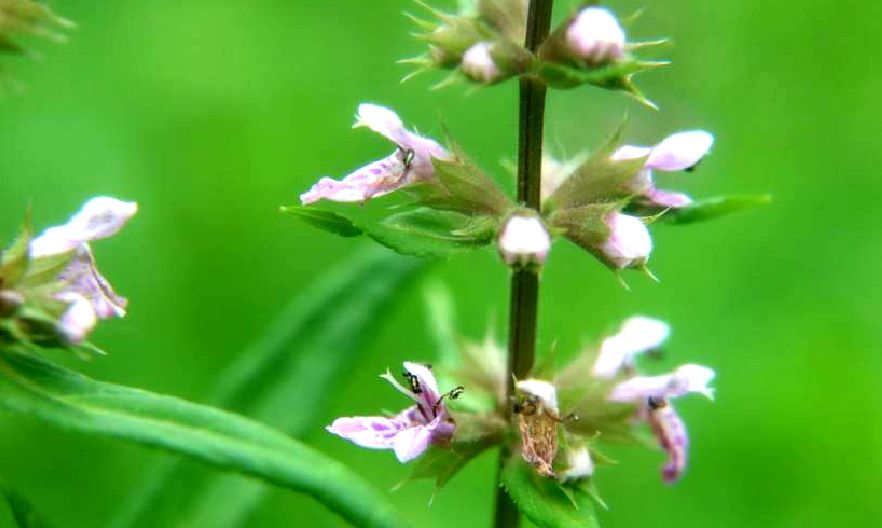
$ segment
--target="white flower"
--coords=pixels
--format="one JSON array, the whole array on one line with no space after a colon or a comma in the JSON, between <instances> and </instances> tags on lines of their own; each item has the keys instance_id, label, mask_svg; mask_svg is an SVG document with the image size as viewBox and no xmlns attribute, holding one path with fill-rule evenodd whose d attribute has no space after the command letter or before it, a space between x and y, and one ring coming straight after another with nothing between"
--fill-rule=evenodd
<instances>
[{"instance_id":1,"label":"white flower","mask_svg":"<svg viewBox=\"0 0 882 528\"><path fill-rule=\"evenodd\" d=\"M652 250L652 241L648 230L644 223L637 217L616 212L607 216L606 222L610 232L606 240L600 245L599 249L609 263L616 268L624 268L640 266L646 263Z\"/></svg>"},{"instance_id":2,"label":"white flower","mask_svg":"<svg viewBox=\"0 0 882 528\"><path fill-rule=\"evenodd\" d=\"M713 400L713 389L708 386L711 380L715 377L715 373L711 368L694 364L687 364L679 367L673 372L669 374L656 376L635 376L616 385L608 396L608 400L625 403L639 403L651 399L667 399L682 396L688 393L699 393Z\"/></svg>"},{"instance_id":3,"label":"white flower","mask_svg":"<svg viewBox=\"0 0 882 528\"><path fill-rule=\"evenodd\" d=\"M502 78L503 74L492 57L493 44L489 42L479 42L467 49L463 56L461 67L462 72L471 79L486 84L490 84Z\"/></svg>"},{"instance_id":4,"label":"white flower","mask_svg":"<svg viewBox=\"0 0 882 528\"><path fill-rule=\"evenodd\" d=\"M543 265L546 261L551 245L551 238L548 231L539 217L529 214L515 213L508 218L501 229L498 241L498 249L504 261L511 266Z\"/></svg>"},{"instance_id":5,"label":"white flower","mask_svg":"<svg viewBox=\"0 0 882 528\"><path fill-rule=\"evenodd\" d=\"M559 409L556 390L553 384L547 381L538 379L525 379L517 382L516 386L517 390L534 397L538 399L545 409L551 412L555 416L559 416Z\"/></svg>"},{"instance_id":6,"label":"white flower","mask_svg":"<svg viewBox=\"0 0 882 528\"><path fill-rule=\"evenodd\" d=\"M49 228L30 242L29 252L32 259L39 259L67 253L73 253L64 269L55 278L65 286L55 295L58 300L68 303L68 307L58 322L57 329L66 344L77 344L83 341L94 327L99 319L124 316L127 300L115 294L109 282L98 272L89 242L113 236L125 225L137 211L137 204L108 197L96 197L86 202L81 209L65 224Z\"/></svg>"},{"instance_id":7,"label":"white flower","mask_svg":"<svg viewBox=\"0 0 882 528\"><path fill-rule=\"evenodd\" d=\"M615 160L626 160L647 157L644 169L638 172L631 186L634 192L642 195L650 205L666 208L676 208L683 207L691 203L691 198L684 194L656 189L652 179L652 170L669 171L677 171L688 170L696 166L709 151L714 141L713 135L703 130L692 130L672 134L653 147L626 145L619 148L611 157Z\"/></svg>"},{"instance_id":8,"label":"white flower","mask_svg":"<svg viewBox=\"0 0 882 528\"><path fill-rule=\"evenodd\" d=\"M118 200L114 198L102 196L88 200L82 207L68 222L62 225L48 228L39 236L30 242L30 258L36 258L65 253L75 250L84 243L109 237L117 233L137 211L137 203Z\"/></svg>"},{"instance_id":9,"label":"white flower","mask_svg":"<svg viewBox=\"0 0 882 528\"><path fill-rule=\"evenodd\" d=\"M594 463L591 457L589 449L587 445L580 445L582 446L572 447L566 451L567 464L567 468L559 473L560 479L564 481L581 479L593 475L595 467Z\"/></svg>"},{"instance_id":10,"label":"white flower","mask_svg":"<svg viewBox=\"0 0 882 528\"><path fill-rule=\"evenodd\" d=\"M625 33L615 16L609 10L599 7L588 7L581 10L572 22L566 32L565 42L570 53L574 56L593 64L616 61L625 57Z\"/></svg>"},{"instance_id":11,"label":"white flower","mask_svg":"<svg viewBox=\"0 0 882 528\"><path fill-rule=\"evenodd\" d=\"M362 202L374 197L382 196L407 185L420 181L432 180L435 176L432 158L448 159L450 155L441 145L431 139L425 138L404 128L402 121L396 113L385 107L368 103L359 105L355 127L366 127L380 134L397 145L396 151L384 158L359 169L338 181L327 177L322 178L300 197L302 204L306 205L324 199L341 202Z\"/></svg>"},{"instance_id":12,"label":"white flower","mask_svg":"<svg viewBox=\"0 0 882 528\"><path fill-rule=\"evenodd\" d=\"M613 378L626 368L633 368L635 357L639 354L659 348L670 334L670 328L668 324L659 320L641 316L634 316L623 322L617 334L604 338L599 353L592 368L592 373L595 377L604 378Z\"/></svg>"}]
</instances>

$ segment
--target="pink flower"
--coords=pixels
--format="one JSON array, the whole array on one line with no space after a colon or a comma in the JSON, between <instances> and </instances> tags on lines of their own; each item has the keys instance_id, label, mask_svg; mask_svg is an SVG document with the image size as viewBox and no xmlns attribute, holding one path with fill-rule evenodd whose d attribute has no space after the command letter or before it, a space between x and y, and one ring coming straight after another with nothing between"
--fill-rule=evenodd
<instances>
[{"instance_id":1,"label":"pink flower","mask_svg":"<svg viewBox=\"0 0 882 528\"><path fill-rule=\"evenodd\" d=\"M613 378L626 369L633 369L636 355L659 348L670 335L670 328L668 324L659 320L641 316L634 316L623 322L617 334L604 338L592 369L592 374L596 377L608 379Z\"/></svg>"},{"instance_id":2,"label":"pink flower","mask_svg":"<svg viewBox=\"0 0 882 528\"><path fill-rule=\"evenodd\" d=\"M541 219L536 214L515 213L508 218L500 231L498 242L498 249L505 262L511 266L542 266L546 261L551 245L551 237Z\"/></svg>"},{"instance_id":3,"label":"pink flower","mask_svg":"<svg viewBox=\"0 0 882 528\"><path fill-rule=\"evenodd\" d=\"M396 113L387 108L372 104L361 104L358 109L357 119L354 127L364 126L380 134L397 145L396 151L384 158L371 163L337 181L327 177L322 178L300 197L302 204L306 205L324 199L340 202L363 202L373 197L382 196L409 184L433 179L435 176L432 158L448 159L451 155L442 146L432 139L425 138L404 128L403 123Z\"/></svg>"},{"instance_id":4,"label":"pink flower","mask_svg":"<svg viewBox=\"0 0 882 528\"><path fill-rule=\"evenodd\" d=\"M586 7L580 11L567 30L565 40L567 48L572 55L589 63L596 64L621 60L625 55L625 34L618 21L612 13L606 9L599 7Z\"/></svg>"},{"instance_id":5,"label":"pink flower","mask_svg":"<svg viewBox=\"0 0 882 528\"><path fill-rule=\"evenodd\" d=\"M639 172L632 185L635 192L641 194L649 205L666 208L677 208L686 206L693 200L685 194L660 190L655 187L652 178L652 170L669 171L689 170L696 166L709 151L714 141L713 135L700 129L672 134L653 147L625 145L619 148L611 158L615 160L623 160L647 157L644 169Z\"/></svg>"},{"instance_id":6,"label":"pink flower","mask_svg":"<svg viewBox=\"0 0 882 528\"><path fill-rule=\"evenodd\" d=\"M612 266L618 268L625 268L642 266L647 262L652 249L652 241L648 230L644 223L637 217L615 212L607 216L606 222L610 232L606 240L600 245L599 249L606 261Z\"/></svg>"},{"instance_id":7,"label":"pink flower","mask_svg":"<svg viewBox=\"0 0 882 528\"><path fill-rule=\"evenodd\" d=\"M381 377L387 380L398 390L417 402L393 417L345 417L336 419L326 430L347 439L360 446L375 449L393 449L399 462L407 462L421 455L431 443L444 444L452 438L455 426L443 402L445 396L454 398L458 395L459 389L443 395L439 392L434 375L428 367L417 363L404 362L405 376L410 387L403 387L389 371Z\"/></svg>"},{"instance_id":8,"label":"pink flower","mask_svg":"<svg viewBox=\"0 0 882 528\"><path fill-rule=\"evenodd\" d=\"M65 224L49 228L30 242L29 252L32 259L39 259L69 253L73 253L65 268L60 272L56 279L65 285L55 297L59 300L69 304L57 324L58 333L67 344L78 344L86 338L100 319L125 316L126 299L116 295L108 281L98 272L89 242L113 236L128 222L137 211L137 204L108 197L96 197L86 202L81 209Z\"/></svg>"},{"instance_id":9,"label":"pink flower","mask_svg":"<svg viewBox=\"0 0 882 528\"><path fill-rule=\"evenodd\" d=\"M490 84L502 78L503 74L499 67L494 60L492 55L493 45L491 42L479 42L468 48L464 54L460 68L465 75L474 81L486 84Z\"/></svg>"},{"instance_id":10,"label":"pink flower","mask_svg":"<svg viewBox=\"0 0 882 528\"><path fill-rule=\"evenodd\" d=\"M690 393L700 393L713 400L713 389L707 386L715 376L714 371L710 368L694 364L687 364L679 367L673 372L669 374L656 376L634 376L616 385L607 398L611 401L626 403L639 403L649 398L662 399L674 398Z\"/></svg>"}]
</instances>

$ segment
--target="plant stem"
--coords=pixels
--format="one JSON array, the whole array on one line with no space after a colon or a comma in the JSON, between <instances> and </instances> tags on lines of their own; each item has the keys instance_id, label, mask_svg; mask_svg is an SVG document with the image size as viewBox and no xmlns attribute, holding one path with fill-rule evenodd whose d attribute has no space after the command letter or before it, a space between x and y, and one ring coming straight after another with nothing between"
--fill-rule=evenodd
<instances>
[{"instance_id":1,"label":"plant stem","mask_svg":"<svg viewBox=\"0 0 882 528\"><path fill-rule=\"evenodd\" d=\"M519 103L518 184L518 200L525 206L538 211L540 207L541 168L546 91L545 85L529 76L520 79ZM508 366L508 397L512 394L512 375L521 380L528 375L534 365L538 306L538 274L536 270L519 269L512 272L509 315ZM550 31L553 0L530 0L526 23L525 48L535 53ZM516 528L520 523L520 516L517 508L502 488L497 488L496 497L495 528ZM498 481L504 465L510 455L509 449L503 449L500 458Z\"/></svg>"}]
</instances>

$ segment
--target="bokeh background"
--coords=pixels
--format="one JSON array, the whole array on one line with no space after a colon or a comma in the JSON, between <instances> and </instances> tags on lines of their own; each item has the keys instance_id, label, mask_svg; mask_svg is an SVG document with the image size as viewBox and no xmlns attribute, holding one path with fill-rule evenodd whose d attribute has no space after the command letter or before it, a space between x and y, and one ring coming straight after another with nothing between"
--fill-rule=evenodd
<instances>
[{"instance_id":1,"label":"bokeh background","mask_svg":"<svg viewBox=\"0 0 882 528\"><path fill-rule=\"evenodd\" d=\"M702 362L718 369L717 402L689 398L678 405L692 433L691 466L682 483L668 488L658 478L662 452L614 449L619 465L600 469L597 484L612 509L602 514L604 526L873 526L882 524L882 340L880 132L882 6L876 1L622 1L608 3L622 15L644 5L647 12L628 29L632 37L673 36L672 67L638 80L663 111L654 114L619 95L588 88L550 94L547 135L551 143L569 154L597 144L628 112L628 140L647 144L677 129L703 127L716 133L715 151L695 173L660 176L663 184L701 196L729 193L773 193L770 207L691 227L657 226L652 264L660 285L633 273L629 294L591 257L561 241L543 275L540 350L555 342L564 356L634 312L670 320L675 331L661 369L685 362ZM441 135L442 121L486 169L510 182L499 161L515 157L516 84L470 94L460 87L431 92L432 75L400 85L407 68L394 61L421 51L402 12L420 10L411 0L345 1L123 0L95 3L54 0L55 9L81 24L65 47L35 42L45 61L3 60L9 72L28 86L25 94L0 99L0 235L9 240L29 205L37 226L61 222L87 197L100 193L139 201L142 211L121 236L96 247L103 270L132 304L129 318L103 325L93 339L111 353L90 363L68 362L93 377L204 401L225 367L264 330L284 306L326 269L359 250L359 245L312 229L277 213L321 174L340 175L389 151L388 145L368 132L349 130L357 103L371 101L392 106L424 132ZM153 465L171 455L67 432L6 413L0 415L0 472L61 526L99 527L114 516ZM422 287L416 283L378 323L355 368L335 382L321 416L370 413L402 403L375 375L404 359L431 360L437 351L426 326ZM430 483L411 483L390 496L418 527L487 526L491 520L495 455L487 454L460 473L427 509ZM502 329L507 301L507 273L489 249L436 265L426 278L447 283L455 298L462 334L480 338L490 323ZM339 526L342 522L311 500L273 489L246 526ZM305 439L388 489L407 474L389 452L364 451L317 429ZM566 13L568 1L558 1L558 17ZM13 523L3 509L0 526Z\"/></svg>"}]
</instances>

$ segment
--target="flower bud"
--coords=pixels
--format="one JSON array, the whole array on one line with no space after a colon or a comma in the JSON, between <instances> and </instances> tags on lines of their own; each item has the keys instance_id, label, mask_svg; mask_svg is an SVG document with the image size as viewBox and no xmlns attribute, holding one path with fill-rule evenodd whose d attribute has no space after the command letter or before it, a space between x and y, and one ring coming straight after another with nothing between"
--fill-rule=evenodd
<instances>
[{"instance_id":1,"label":"flower bud","mask_svg":"<svg viewBox=\"0 0 882 528\"><path fill-rule=\"evenodd\" d=\"M500 232L498 240L498 249L504 261L510 266L518 267L541 266L546 262L551 244L551 236L539 216L529 211L521 211L513 214L506 220Z\"/></svg>"},{"instance_id":2,"label":"flower bud","mask_svg":"<svg viewBox=\"0 0 882 528\"><path fill-rule=\"evenodd\" d=\"M462 63L460 67L462 72L468 77L474 81L484 84L491 84L501 79L504 75L494 60L492 54L493 44L489 42L479 42L468 49L463 56Z\"/></svg>"},{"instance_id":3,"label":"flower bud","mask_svg":"<svg viewBox=\"0 0 882 528\"><path fill-rule=\"evenodd\" d=\"M617 61L625 57L625 34L618 21L611 12L606 9L598 7L588 7L581 10L572 21L566 31L565 44L567 51L574 57L592 64L598 64Z\"/></svg>"},{"instance_id":4,"label":"flower bud","mask_svg":"<svg viewBox=\"0 0 882 528\"><path fill-rule=\"evenodd\" d=\"M607 238L599 248L609 264L618 268L636 267L646 263L652 250L652 240L648 230L640 218L620 213L612 213L605 220L610 232Z\"/></svg>"}]
</instances>

